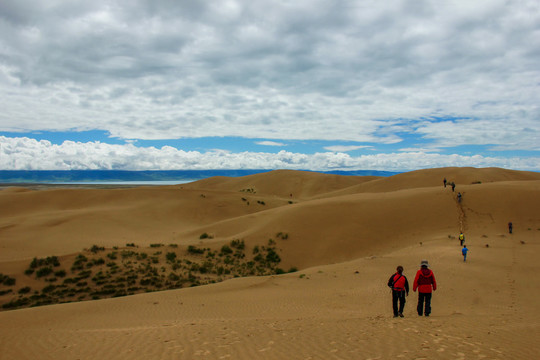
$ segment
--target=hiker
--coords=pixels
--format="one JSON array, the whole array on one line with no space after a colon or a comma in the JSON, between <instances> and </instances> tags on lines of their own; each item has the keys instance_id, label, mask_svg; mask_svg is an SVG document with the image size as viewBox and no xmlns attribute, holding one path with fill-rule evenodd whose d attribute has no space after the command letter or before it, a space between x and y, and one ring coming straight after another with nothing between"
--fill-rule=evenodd
<instances>
[{"instance_id":1,"label":"hiker","mask_svg":"<svg viewBox=\"0 0 540 360\"><path fill-rule=\"evenodd\" d=\"M513 226L512 222L509 222L508 225L509 233L512 234Z\"/></svg>"},{"instance_id":2,"label":"hiker","mask_svg":"<svg viewBox=\"0 0 540 360\"><path fill-rule=\"evenodd\" d=\"M459 192L458 191L457 200L458 198L458 203L461 203L462 198L462 194Z\"/></svg>"},{"instance_id":3,"label":"hiker","mask_svg":"<svg viewBox=\"0 0 540 360\"><path fill-rule=\"evenodd\" d=\"M463 246L465 239L464 234L461 232L459 236L460 244L462 246Z\"/></svg>"},{"instance_id":4,"label":"hiker","mask_svg":"<svg viewBox=\"0 0 540 360\"><path fill-rule=\"evenodd\" d=\"M444 187L446 188L447 183L447 179L445 177L443 180Z\"/></svg>"},{"instance_id":5,"label":"hiker","mask_svg":"<svg viewBox=\"0 0 540 360\"><path fill-rule=\"evenodd\" d=\"M454 182L453 182L449 185L451 185L452 191L453 192L454 192L455 186L456 186Z\"/></svg>"},{"instance_id":6,"label":"hiker","mask_svg":"<svg viewBox=\"0 0 540 360\"><path fill-rule=\"evenodd\" d=\"M431 311L431 307L432 289L434 292L437 288L436 281L433 272L429 268L429 264L427 260L422 260L420 265L421 267L417 272L413 284L413 290L415 293L418 288L418 300L417 311L419 316L425 315L426 316L430 316Z\"/></svg>"},{"instance_id":7,"label":"hiker","mask_svg":"<svg viewBox=\"0 0 540 360\"><path fill-rule=\"evenodd\" d=\"M407 278L403 274L403 266L397 266L397 272L390 277L388 281L388 285L392 290L392 302L394 318L399 316L404 318L403 312L406 300L404 296L408 296L409 290L409 286ZM398 307L398 300L399 302L399 310Z\"/></svg>"},{"instance_id":8,"label":"hiker","mask_svg":"<svg viewBox=\"0 0 540 360\"><path fill-rule=\"evenodd\" d=\"M467 245L464 245L462 250L463 260L465 263L466 261L468 249L466 246Z\"/></svg>"}]
</instances>

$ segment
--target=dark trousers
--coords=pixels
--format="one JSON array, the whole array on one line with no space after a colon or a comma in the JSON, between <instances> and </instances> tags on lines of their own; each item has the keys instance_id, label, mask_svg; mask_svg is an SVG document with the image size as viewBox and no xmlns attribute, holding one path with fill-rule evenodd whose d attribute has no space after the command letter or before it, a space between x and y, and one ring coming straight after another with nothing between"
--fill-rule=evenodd
<instances>
[{"instance_id":1,"label":"dark trousers","mask_svg":"<svg viewBox=\"0 0 540 360\"><path fill-rule=\"evenodd\" d=\"M419 292L417 309L418 315L420 315L425 314L427 317L431 312L431 303L432 293L421 293Z\"/></svg>"},{"instance_id":2,"label":"dark trousers","mask_svg":"<svg viewBox=\"0 0 540 360\"><path fill-rule=\"evenodd\" d=\"M405 291L402 291L392 290L392 300L393 310L394 316L398 316L398 313L403 313L404 308L406 300L405 299ZM398 300L399 302L399 311L398 308Z\"/></svg>"}]
</instances>

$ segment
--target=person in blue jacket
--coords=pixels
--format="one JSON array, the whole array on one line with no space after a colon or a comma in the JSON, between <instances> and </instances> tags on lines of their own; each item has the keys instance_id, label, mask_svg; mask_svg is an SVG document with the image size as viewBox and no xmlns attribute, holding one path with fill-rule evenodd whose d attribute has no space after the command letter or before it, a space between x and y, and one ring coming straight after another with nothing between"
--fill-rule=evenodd
<instances>
[{"instance_id":1,"label":"person in blue jacket","mask_svg":"<svg viewBox=\"0 0 540 360\"><path fill-rule=\"evenodd\" d=\"M462 249L463 261L465 262L467 257L468 249L465 244Z\"/></svg>"},{"instance_id":2,"label":"person in blue jacket","mask_svg":"<svg viewBox=\"0 0 540 360\"><path fill-rule=\"evenodd\" d=\"M408 296L409 290L409 286L407 278L403 274L403 266L397 266L396 273L392 275L388 281L388 285L392 290L392 305L393 309L394 317L404 317L403 312L406 300L405 301L405 296ZM399 310L398 307L398 301L399 303Z\"/></svg>"}]
</instances>

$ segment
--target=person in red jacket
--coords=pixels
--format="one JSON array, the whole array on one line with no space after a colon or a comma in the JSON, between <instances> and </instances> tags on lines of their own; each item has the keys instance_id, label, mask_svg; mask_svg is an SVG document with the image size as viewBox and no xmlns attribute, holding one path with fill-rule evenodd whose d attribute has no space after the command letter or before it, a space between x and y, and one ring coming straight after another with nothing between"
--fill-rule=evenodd
<instances>
[{"instance_id":1,"label":"person in red jacket","mask_svg":"<svg viewBox=\"0 0 540 360\"><path fill-rule=\"evenodd\" d=\"M388 285L392 290L392 301L394 317L404 317L403 314L404 306L406 301L405 298L406 294L408 297L409 289L409 284L407 278L403 274L403 266L398 266L396 270L398 271L390 277L388 281ZM398 300L399 302L399 310L398 307Z\"/></svg>"},{"instance_id":2,"label":"person in red jacket","mask_svg":"<svg viewBox=\"0 0 540 360\"><path fill-rule=\"evenodd\" d=\"M419 293L418 300L417 311L419 316L426 315L424 316L429 316L431 312L431 307L432 289L434 292L437 288L435 277L432 270L428 269L429 265L427 260L421 260L421 267L418 271L415 277L413 285L413 289L416 293L417 288Z\"/></svg>"}]
</instances>

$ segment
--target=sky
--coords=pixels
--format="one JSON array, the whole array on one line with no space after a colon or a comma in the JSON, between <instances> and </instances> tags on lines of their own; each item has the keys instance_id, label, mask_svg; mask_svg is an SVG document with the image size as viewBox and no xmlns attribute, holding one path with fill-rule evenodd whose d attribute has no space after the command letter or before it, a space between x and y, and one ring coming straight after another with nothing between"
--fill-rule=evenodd
<instances>
[{"instance_id":1,"label":"sky","mask_svg":"<svg viewBox=\"0 0 540 360\"><path fill-rule=\"evenodd\" d=\"M373 170L401 171L450 166L498 167L520 170L540 171L540 6L539 0L388 0L328 1L318 0L181 0L42 0L0 0L0 170L46 170L99 169L131 170L238 169Z\"/></svg>"}]
</instances>

